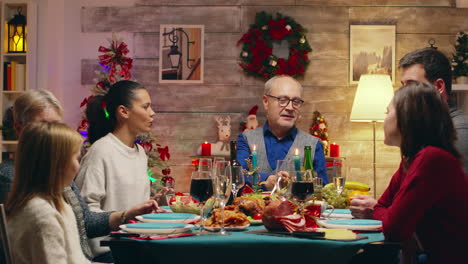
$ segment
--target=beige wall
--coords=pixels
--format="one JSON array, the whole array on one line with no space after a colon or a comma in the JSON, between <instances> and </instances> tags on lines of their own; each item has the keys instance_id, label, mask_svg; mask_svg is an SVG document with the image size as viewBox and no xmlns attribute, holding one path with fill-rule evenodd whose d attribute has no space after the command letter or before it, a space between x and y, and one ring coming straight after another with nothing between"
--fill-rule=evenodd
<instances>
[{"instance_id":1,"label":"beige wall","mask_svg":"<svg viewBox=\"0 0 468 264\"><path fill-rule=\"evenodd\" d=\"M428 38L434 38L440 50L450 52L457 31L468 30L468 9L455 8L455 1L443 0L357 0L153 0L116 1L119 6L112 6L112 1L87 0L82 2L81 17L81 46L86 47L81 56L81 85L93 85L94 71L97 67L97 45L107 45L105 38L109 37L111 32L118 32L130 46L134 60L133 77L150 89L157 113L155 131L163 145L169 145L173 172L179 191L189 191L189 176L192 169L190 155L194 155L199 144L205 140L212 142L218 140L214 117L219 114L231 115L234 140L238 134L239 121L244 120L249 109L260 102L263 87L262 81L245 76L237 64L239 51L236 42L249 27L257 11L278 12L292 17L309 31L307 35L313 49L310 55L311 62L304 77L300 80L305 88L303 114L298 126L307 131L311 121L312 111L319 110L328 121L330 139L341 145L341 154L348 158L351 169L350 179L363 181L372 185L372 124L349 122L349 115L356 87L348 85L349 53L349 24L395 24L397 32L396 39L396 59L412 49L427 47ZM205 24L205 83L194 85L158 84L159 24ZM382 127L379 123L377 133L377 194L381 194L399 163L399 149L384 146ZM263 109L258 114L261 122L265 121ZM75 98L77 105L81 99Z\"/></svg>"}]
</instances>

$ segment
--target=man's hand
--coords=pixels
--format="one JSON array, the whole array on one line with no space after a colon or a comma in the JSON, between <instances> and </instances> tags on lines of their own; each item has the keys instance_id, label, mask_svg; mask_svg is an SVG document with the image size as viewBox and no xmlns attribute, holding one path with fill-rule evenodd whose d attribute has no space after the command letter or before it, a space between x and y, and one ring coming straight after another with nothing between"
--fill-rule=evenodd
<instances>
[{"instance_id":1,"label":"man's hand","mask_svg":"<svg viewBox=\"0 0 468 264\"><path fill-rule=\"evenodd\" d=\"M351 197L350 209L352 213L352 214L355 218L366 219L372 219L372 216L375 204L377 203L377 200L368 195L357 195L359 196Z\"/></svg>"},{"instance_id":2,"label":"man's hand","mask_svg":"<svg viewBox=\"0 0 468 264\"><path fill-rule=\"evenodd\" d=\"M267 179L265 185L265 186L267 189L268 190L272 190L275 186L277 184L278 180L285 181L287 181L289 177L289 175L288 173L284 171L280 171L277 175L270 175ZM280 183L280 187L282 185L284 185ZM282 179L279 179L280 178Z\"/></svg>"},{"instance_id":3,"label":"man's hand","mask_svg":"<svg viewBox=\"0 0 468 264\"><path fill-rule=\"evenodd\" d=\"M265 187L268 191L271 191L274 187L275 186L278 179L278 176L274 175L270 175L266 180Z\"/></svg>"}]
</instances>

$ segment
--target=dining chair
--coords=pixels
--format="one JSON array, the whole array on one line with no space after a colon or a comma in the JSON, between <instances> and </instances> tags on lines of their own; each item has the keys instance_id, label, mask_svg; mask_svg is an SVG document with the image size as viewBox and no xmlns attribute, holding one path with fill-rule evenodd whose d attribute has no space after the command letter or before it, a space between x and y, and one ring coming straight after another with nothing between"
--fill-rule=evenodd
<instances>
[{"instance_id":1,"label":"dining chair","mask_svg":"<svg viewBox=\"0 0 468 264\"><path fill-rule=\"evenodd\" d=\"M8 238L7 229L7 221L3 203L1 204L0 205L0 237L2 242L2 246L4 261L2 261L6 264L13 264L12 256L10 247L10 243Z\"/></svg>"},{"instance_id":2,"label":"dining chair","mask_svg":"<svg viewBox=\"0 0 468 264\"><path fill-rule=\"evenodd\" d=\"M412 237L408 240L401 243L402 247L401 254L401 263L404 264L424 264L428 263L427 256L424 252L424 249L416 233L413 233Z\"/></svg>"}]
</instances>

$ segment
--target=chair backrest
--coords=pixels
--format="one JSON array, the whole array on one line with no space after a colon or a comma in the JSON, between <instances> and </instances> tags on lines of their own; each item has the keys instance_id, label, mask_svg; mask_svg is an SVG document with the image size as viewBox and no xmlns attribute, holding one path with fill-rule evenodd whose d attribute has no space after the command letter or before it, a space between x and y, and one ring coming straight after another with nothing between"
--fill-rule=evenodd
<instances>
[{"instance_id":1,"label":"chair backrest","mask_svg":"<svg viewBox=\"0 0 468 264\"><path fill-rule=\"evenodd\" d=\"M4 258L4 263L9 264L13 264L12 256L10 247L10 243L8 238L7 229L7 221L5 212L4 208L4 204L0 204L0 237L2 242L2 246Z\"/></svg>"}]
</instances>

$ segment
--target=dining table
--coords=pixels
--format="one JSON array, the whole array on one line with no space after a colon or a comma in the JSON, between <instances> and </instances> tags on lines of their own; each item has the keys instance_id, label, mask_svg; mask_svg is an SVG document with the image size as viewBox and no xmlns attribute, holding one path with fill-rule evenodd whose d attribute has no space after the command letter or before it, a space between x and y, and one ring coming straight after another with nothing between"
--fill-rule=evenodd
<instances>
[{"instance_id":1,"label":"dining table","mask_svg":"<svg viewBox=\"0 0 468 264\"><path fill-rule=\"evenodd\" d=\"M269 264L282 263L324 263L328 264L339 263L349 263L359 254L365 253L379 259L378 264L382 264L400 251L399 245L385 242L382 232L369 232L357 234L361 239L349 241L326 240L322 238L304 238L294 237L287 234L280 234L267 232L264 226L250 226L242 231L230 231L229 235L220 236L215 232L200 236L191 236L154 240L146 240L123 237L108 237L101 242L101 246L106 246L110 247L116 264L127 263L137 264L150 263L201 263L205 264L214 263L220 264L229 263L265 263Z\"/></svg>"}]
</instances>

